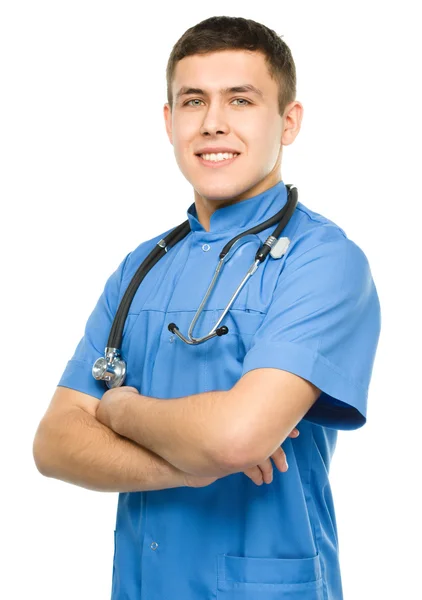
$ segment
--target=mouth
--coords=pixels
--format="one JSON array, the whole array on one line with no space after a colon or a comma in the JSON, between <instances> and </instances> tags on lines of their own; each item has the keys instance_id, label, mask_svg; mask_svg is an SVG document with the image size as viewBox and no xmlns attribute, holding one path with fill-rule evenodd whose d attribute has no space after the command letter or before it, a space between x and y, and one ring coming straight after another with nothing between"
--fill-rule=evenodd
<instances>
[{"instance_id":1,"label":"mouth","mask_svg":"<svg viewBox=\"0 0 422 600\"><path fill-rule=\"evenodd\" d=\"M232 158L224 159L215 161L209 160L204 159L200 154L196 154L196 156L202 165L211 168L221 168L229 165L233 163L240 155L240 153L237 154L237 155Z\"/></svg>"}]
</instances>

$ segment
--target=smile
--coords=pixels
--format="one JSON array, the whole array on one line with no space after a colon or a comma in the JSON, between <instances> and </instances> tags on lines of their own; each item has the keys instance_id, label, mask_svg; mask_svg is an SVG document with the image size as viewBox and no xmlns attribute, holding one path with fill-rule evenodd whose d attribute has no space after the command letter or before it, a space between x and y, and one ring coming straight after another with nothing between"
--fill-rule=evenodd
<instances>
[{"instance_id":1,"label":"smile","mask_svg":"<svg viewBox=\"0 0 422 600\"><path fill-rule=\"evenodd\" d=\"M202 165L207 167L214 168L219 168L230 165L231 164L237 159L240 154L238 154L232 158L225 159L219 160L208 160L204 159L201 155L196 155Z\"/></svg>"}]
</instances>

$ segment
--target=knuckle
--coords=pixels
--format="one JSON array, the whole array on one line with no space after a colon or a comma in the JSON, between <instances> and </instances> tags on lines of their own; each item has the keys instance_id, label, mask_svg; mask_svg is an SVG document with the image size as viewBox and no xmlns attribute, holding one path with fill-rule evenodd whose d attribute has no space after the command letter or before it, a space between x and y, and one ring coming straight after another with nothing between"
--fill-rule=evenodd
<instances>
[{"instance_id":1,"label":"knuckle","mask_svg":"<svg viewBox=\"0 0 422 600\"><path fill-rule=\"evenodd\" d=\"M285 455L284 450L280 447L273 453L272 457L279 458L284 456Z\"/></svg>"},{"instance_id":2,"label":"knuckle","mask_svg":"<svg viewBox=\"0 0 422 600\"><path fill-rule=\"evenodd\" d=\"M262 471L266 473L270 473L272 469L272 465L269 459L264 463L260 464L259 466L261 470Z\"/></svg>"}]
</instances>

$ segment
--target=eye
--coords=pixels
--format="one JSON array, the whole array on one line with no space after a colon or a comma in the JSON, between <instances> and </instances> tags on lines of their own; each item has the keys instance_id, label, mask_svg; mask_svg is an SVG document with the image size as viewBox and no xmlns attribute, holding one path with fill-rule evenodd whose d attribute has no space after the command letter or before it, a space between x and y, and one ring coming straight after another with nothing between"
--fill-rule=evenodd
<instances>
[{"instance_id":1,"label":"eye","mask_svg":"<svg viewBox=\"0 0 422 600\"><path fill-rule=\"evenodd\" d=\"M242 102L246 102L247 104L251 104L251 102L250 101L243 98L236 98L232 101L236 101L241 100ZM197 101L203 102L199 99L191 99L183 104L183 106L188 105L192 102ZM246 104L242 104L239 106L246 106ZM196 105L194 106L199 106L197 105Z\"/></svg>"},{"instance_id":2,"label":"eye","mask_svg":"<svg viewBox=\"0 0 422 600\"><path fill-rule=\"evenodd\" d=\"M194 99L190 100L184 103L183 106L188 105L189 105L190 102L197 101L201 101L202 103L202 100L197 99Z\"/></svg>"},{"instance_id":3,"label":"eye","mask_svg":"<svg viewBox=\"0 0 422 600\"><path fill-rule=\"evenodd\" d=\"M247 103L247 104L251 104L251 102L245 99L241 98L237 98L233 100L240 100Z\"/></svg>"}]
</instances>

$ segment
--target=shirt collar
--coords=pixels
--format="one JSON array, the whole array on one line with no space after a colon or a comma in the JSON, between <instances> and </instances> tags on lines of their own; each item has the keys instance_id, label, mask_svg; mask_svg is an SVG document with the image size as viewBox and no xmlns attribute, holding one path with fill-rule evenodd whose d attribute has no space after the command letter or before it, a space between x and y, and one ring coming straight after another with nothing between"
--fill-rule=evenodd
<instances>
[{"instance_id":1,"label":"shirt collar","mask_svg":"<svg viewBox=\"0 0 422 600\"><path fill-rule=\"evenodd\" d=\"M191 231L195 231L212 234L218 232L250 228L266 220L281 210L287 201L287 188L282 180L272 187L259 194L247 199L225 207L219 208L211 215L210 222L210 231L207 232L197 218L196 206L194 202L187 210L187 216L191 227Z\"/></svg>"}]
</instances>

